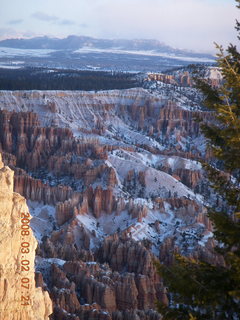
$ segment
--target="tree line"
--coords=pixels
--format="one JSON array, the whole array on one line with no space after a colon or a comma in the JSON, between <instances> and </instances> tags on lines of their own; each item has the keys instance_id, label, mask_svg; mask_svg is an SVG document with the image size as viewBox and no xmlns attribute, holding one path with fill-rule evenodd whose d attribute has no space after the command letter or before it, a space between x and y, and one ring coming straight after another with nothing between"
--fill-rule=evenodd
<instances>
[{"instance_id":1,"label":"tree line","mask_svg":"<svg viewBox=\"0 0 240 320\"><path fill-rule=\"evenodd\" d=\"M121 72L93 71L71 70L48 69L42 68L35 68L25 67L27 68L15 69L0 69L0 90L87 90L85 91L94 90L102 90L125 89L136 87L141 85L138 80L135 79L133 74Z\"/></svg>"}]
</instances>

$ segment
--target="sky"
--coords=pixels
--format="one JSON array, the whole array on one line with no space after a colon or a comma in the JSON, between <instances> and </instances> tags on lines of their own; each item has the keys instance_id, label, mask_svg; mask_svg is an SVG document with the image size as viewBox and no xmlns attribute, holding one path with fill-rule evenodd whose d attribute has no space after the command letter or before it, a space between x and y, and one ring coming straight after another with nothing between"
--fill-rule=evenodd
<instances>
[{"instance_id":1,"label":"sky","mask_svg":"<svg viewBox=\"0 0 240 320\"><path fill-rule=\"evenodd\" d=\"M230 42L237 43L237 35L234 27L236 18L240 21L240 9L236 9L236 2L232 0L20 0L1 0L0 19L0 39L26 37L42 36L44 35L63 38L69 35L83 35L97 38L118 39L155 39L177 48L187 49L202 52L215 52L214 41L225 46Z\"/></svg>"}]
</instances>

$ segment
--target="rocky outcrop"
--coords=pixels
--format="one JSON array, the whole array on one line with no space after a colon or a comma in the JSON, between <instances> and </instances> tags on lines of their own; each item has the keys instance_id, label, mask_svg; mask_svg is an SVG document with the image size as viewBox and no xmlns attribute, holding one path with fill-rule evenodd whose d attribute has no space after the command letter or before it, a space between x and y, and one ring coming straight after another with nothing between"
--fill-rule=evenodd
<instances>
[{"instance_id":1,"label":"rocky outcrop","mask_svg":"<svg viewBox=\"0 0 240 320\"><path fill-rule=\"evenodd\" d=\"M41 244L40 255L47 257L60 257L67 261L61 268L53 265L48 279L51 287L51 296L54 302L54 314L59 315L63 309L70 313L80 316L86 314L87 310L92 310L91 306L95 305L95 310L106 310L109 315L110 319L114 319L115 315L119 314L120 320L126 310L146 310L142 314L148 314L149 310L155 307L154 301L157 299L167 304L167 297L162 284L161 280L157 274L153 263L154 257L145 247L128 238L120 239L116 234L106 239L103 245L95 256L80 255L81 249L76 250L77 246L73 244L74 240L71 236L70 228L66 226L66 231L65 236L62 230L56 231L52 235L51 239L45 238ZM156 312L151 313L158 319ZM70 253L62 255L64 250ZM84 303L88 305L88 309L84 308ZM61 237L63 242L58 246ZM69 238L66 237L69 231Z\"/></svg>"},{"instance_id":2,"label":"rocky outcrop","mask_svg":"<svg viewBox=\"0 0 240 320\"><path fill-rule=\"evenodd\" d=\"M150 310L148 297L150 299L149 291L148 287L149 283L143 275L137 277L134 273L122 273L114 272L109 268L107 264L101 264L94 262L89 262L85 263L80 261L75 262L69 262L65 263L62 271L54 265L52 268L52 278L53 292L52 296L56 307L61 309L72 308L67 311L78 315L83 314L84 306L79 304L74 290L80 292L81 300L86 302L89 307L95 304L95 309L100 310L107 310L112 317L109 319L114 319L114 315L118 314L122 315L123 311L128 310L146 310ZM71 295L72 301L66 306L66 302ZM158 313L151 312L156 316Z\"/></svg>"},{"instance_id":3,"label":"rocky outcrop","mask_svg":"<svg viewBox=\"0 0 240 320\"><path fill-rule=\"evenodd\" d=\"M175 136L176 141L188 136L195 137L200 135L200 126L196 119L200 117L206 120L210 120L212 115L208 112L204 112L194 111L185 110L179 107L176 102L169 100L163 104L159 103L154 109L152 104L146 104L141 107L138 105L125 106L125 112L128 112L132 119L132 120L136 122L138 127L145 130L150 131L150 135L157 134L162 134L165 140L171 136ZM149 125L151 126L149 130Z\"/></svg>"},{"instance_id":4,"label":"rocky outcrop","mask_svg":"<svg viewBox=\"0 0 240 320\"><path fill-rule=\"evenodd\" d=\"M107 126L111 127L111 123L116 123L123 120L128 125L138 128L149 134L155 138L161 138L165 145L169 145L168 141L170 136L174 137L180 152L183 151L180 144L182 137L196 137L199 133L199 123L195 120L198 116L207 119L211 119L211 114L207 112L191 111L182 109L171 99L162 98L150 94L145 89L136 88L138 89L108 91L95 93L89 92L23 92L8 92L0 93L0 101L1 107L8 110L23 111L27 111L36 110L39 114L41 125L46 127L51 126L57 131L57 127L70 127L81 132L86 135L91 134L105 135ZM97 154L98 158L106 159L106 154L104 148L96 141L96 147L92 154ZM180 80L183 85L190 84L189 76L185 72ZM7 144L11 143L12 136L7 134L5 139ZM22 150L21 154L23 154L25 137L23 132L22 137ZM129 123L127 115L133 120ZM114 138L121 140L117 134ZM53 113L47 111L54 109ZM162 77L168 78L167 74ZM47 118L45 115L48 112ZM67 111L65 107L67 104Z\"/></svg>"},{"instance_id":5,"label":"rocky outcrop","mask_svg":"<svg viewBox=\"0 0 240 320\"><path fill-rule=\"evenodd\" d=\"M177 240L176 242L176 237L167 237L161 245L160 248L160 252L159 257L161 262L167 265L174 263L174 254L181 254L197 260L204 261L208 262L208 263L221 266L224 265L224 261L221 255L217 254L215 248L216 244L213 238L209 238L204 245L200 245L199 242L195 243L194 250L187 252L187 250L183 251L182 245ZM189 243L185 244L189 246ZM207 230L206 234L209 232Z\"/></svg>"},{"instance_id":6,"label":"rocky outcrop","mask_svg":"<svg viewBox=\"0 0 240 320\"><path fill-rule=\"evenodd\" d=\"M181 109L176 107L177 106L173 104L165 107L160 110L159 118L156 123L156 128L158 132L162 132L167 137L173 134L177 130L181 129L181 137L187 135L192 137L199 135L200 128L199 123L194 121L198 114L198 112L193 112L186 110Z\"/></svg>"},{"instance_id":7,"label":"rocky outcrop","mask_svg":"<svg viewBox=\"0 0 240 320\"><path fill-rule=\"evenodd\" d=\"M103 212L109 214L113 212L116 206L116 201L113 195L113 189L109 187L105 191L100 185L94 189L91 187L86 190L83 194L78 192L73 193L70 199L62 203L58 203L56 207L56 217L58 225L61 225L68 221L75 216L79 214L86 214L92 212L95 217L99 218Z\"/></svg>"},{"instance_id":8,"label":"rocky outcrop","mask_svg":"<svg viewBox=\"0 0 240 320\"><path fill-rule=\"evenodd\" d=\"M3 110L0 110L0 146L3 151L10 153L16 156L16 163L18 167L26 168L30 170L35 170L42 167L48 167L55 172L62 170L62 162L67 161L66 155L70 152L79 156L85 155L91 155L92 158L103 159L107 159L106 148L96 143L92 143L85 141L77 141L70 130L66 128L43 127L39 127L38 116L32 112L11 112ZM54 158L54 154L58 155L58 161ZM50 160L52 156L54 160Z\"/></svg>"},{"instance_id":9,"label":"rocky outcrop","mask_svg":"<svg viewBox=\"0 0 240 320\"><path fill-rule=\"evenodd\" d=\"M176 84L176 82L173 75L164 74L160 73L152 73L148 74L148 80L151 81L160 81L164 83L171 84Z\"/></svg>"},{"instance_id":10,"label":"rocky outcrop","mask_svg":"<svg viewBox=\"0 0 240 320\"><path fill-rule=\"evenodd\" d=\"M152 73L148 74L148 76L147 80L150 81L160 81L164 83L169 84L187 87L192 87L194 83L193 78L193 73L192 75L189 71L179 70L177 72L173 72L173 74ZM213 87L218 87L221 85L222 81L222 75L219 70L218 68L213 67L206 69L206 75L205 75L209 82Z\"/></svg>"},{"instance_id":11,"label":"rocky outcrop","mask_svg":"<svg viewBox=\"0 0 240 320\"><path fill-rule=\"evenodd\" d=\"M159 277L153 264L154 256L143 246L129 239L124 240L114 237L107 237L98 253L98 259L103 262L107 262L113 271L121 272L126 271L130 273L135 273L133 278L136 286L135 291L135 299L133 294L131 298L131 302L133 305L136 298L137 300L138 309L145 309L154 307L154 300L162 298L163 288ZM129 298L124 298L126 295L121 295L126 301L128 304ZM123 292L121 286L119 292ZM132 284L130 288L135 288ZM126 304L124 308L128 308Z\"/></svg>"},{"instance_id":12,"label":"rocky outcrop","mask_svg":"<svg viewBox=\"0 0 240 320\"><path fill-rule=\"evenodd\" d=\"M166 208L165 203L169 204L171 209L175 211L176 217L185 217L190 219L194 217L197 219L197 218L200 214L204 210L202 205L191 199L190 198L182 197L178 198L172 197L167 199L157 198L155 200L155 207L153 208L161 210L161 212L168 212L168 208Z\"/></svg>"},{"instance_id":13,"label":"rocky outcrop","mask_svg":"<svg viewBox=\"0 0 240 320\"><path fill-rule=\"evenodd\" d=\"M174 166L169 165L166 160L166 162L161 166L161 171L163 171L171 175L176 179L184 184L193 190L203 181L203 171L200 167L196 169L192 168L186 168L186 163L185 165L184 161L187 157L186 155L185 159L177 157L174 159L178 159L179 163L178 165Z\"/></svg>"},{"instance_id":14,"label":"rocky outcrop","mask_svg":"<svg viewBox=\"0 0 240 320\"><path fill-rule=\"evenodd\" d=\"M55 302L55 305L60 307L60 308L65 310L69 313L74 313L80 308L80 304L77 297L75 290L75 284L67 279L65 273L58 268L55 264L54 265L53 263L51 272L52 276L52 282L53 288L52 293L52 297ZM64 290L60 290L58 289L63 289L64 287Z\"/></svg>"},{"instance_id":15,"label":"rocky outcrop","mask_svg":"<svg viewBox=\"0 0 240 320\"><path fill-rule=\"evenodd\" d=\"M73 196L74 193L71 187L60 185L52 187L48 184L44 183L39 179L35 179L30 176L22 169L16 168L14 178L14 191L19 193L28 199L33 201L42 202L45 204L51 204L55 205L58 202L63 202Z\"/></svg>"},{"instance_id":16,"label":"rocky outcrop","mask_svg":"<svg viewBox=\"0 0 240 320\"><path fill-rule=\"evenodd\" d=\"M27 222L30 218L29 211L24 198L18 194L13 192L13 171L8 167L4 167L0 156L0 198L1 206L0 223L1 227L0 244L0 311L1 319L8 320L47 320L52 311L52 304L47 291L44 291L40 288L35 288L34 269L34 265L35 251L37 243L30 228L28 229L21 228L23 222ZM20 220L24 218L25 216L25 220Z\"/></svg>"},{"instance_id":17,"label":"rocky outcrop","mask_svg":"<svg viewBox=\"0 0 240 320\"><path fill-rule=\"evenodd\" d=\"M182 183L186 185L192 189L195 189L198 184L203 177L202 178L202 173L199 169L198 171L194 170L182 169L176 169L173 174L180 178L179 179Z\"/></svg>"},{"instance_id":18,"label":"rocky outcrop","mask_svg":"<svg viewBox=\"0 0 240 320\"><path fill-rule=\"evenodd\" d=\"M38 253L43 257L48 258L59 258L63 260L70 261L75 261L79 260L86 261L94 261L93 253L89 250L90 240L90 236L83 226L79 226L76 219L73 219L70 224L66 224L59 230L53 231L50 237L43 237ZM75 235L77 234L77 242Z\"/></svg>"}]
</instances>

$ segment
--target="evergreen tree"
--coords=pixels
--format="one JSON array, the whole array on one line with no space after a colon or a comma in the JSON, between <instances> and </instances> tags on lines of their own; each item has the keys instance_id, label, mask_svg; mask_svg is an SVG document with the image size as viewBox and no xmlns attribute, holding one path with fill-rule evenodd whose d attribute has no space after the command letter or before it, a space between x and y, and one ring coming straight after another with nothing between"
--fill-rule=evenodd
<instances>
[{"instance_id":1,"label":"evergreen tree","mask_svg":"<svg viewBox=\"0 0 240 320\"><path fill-rule=\"evenodd\" d=\"M213 114L213 122L202 124L202 130L214 155L215 160L210 163L204 165L211 186L218 196L218 204L221 198L221 203L209 209L208 214L214 226L214 237L217 241L216 251L223 258L223 263L218 265L192 259L177 254L171 267L157 264L158 270L169 289L170 303L168 307L158 304L158 308L164 319L193 319L221 320L230 319L235 320L240 319L240 54L236 46L230 44L225 52L221 46L216 46L219 52L217 62L223 76L223 82L220 88L213 88L207 80L198 78L196 82L197 86L202 92L204 96L204 104ZM240 41L240 24L237 20L236 29ZM240 0L236 0L238 9L240 9Z\"/></svg>"}]
</instances>

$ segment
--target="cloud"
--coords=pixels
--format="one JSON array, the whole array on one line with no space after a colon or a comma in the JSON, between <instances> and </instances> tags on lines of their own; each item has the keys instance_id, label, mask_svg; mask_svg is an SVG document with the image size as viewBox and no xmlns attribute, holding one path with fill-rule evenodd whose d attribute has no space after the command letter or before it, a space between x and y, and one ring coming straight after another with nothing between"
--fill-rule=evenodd
<instances>
[{"instance_id":1,"label":"cloud","mask_svg":"<svg viewBox=\"0 0 240 320\"><path fill-rule=\"evenodd\" d=\"M59 19L58 17L51 15L49 15L43 12L38 11L38 12L33 13L31 16L36 19L43 21L54 22L54 21L58 21Z\"/></svg>"},{"instance_id":2,"label":"cloud","mask_svg":"<svg viewBox=\"0 0 240 320\"><path fill-rule=\"evenodd\" d=\"M82 23L78 25L82 28L88 28L89 27L86 23Z\"/></svg>"},{"instance_id":3,"label":"cloud","mask_svg":"<svg viewBox=\"0 0 240 320\"><path fill-rule=\"evenodd\" d=\"M21 24L23 21L23 19L14 19L16 20L12 20L8 21L8 24L12 25Z\"/></svg>"},{"instance_id":4,"label":"cloud","mask_svg":"<svg viewBox=\"0 0 240 320\"><path fill-rule=\"evenodd\" d=\"M38 11L31 15L32 17L41 21L50 22L58 25L65 26L75 25L76 24L75 21L68 19L62 19L56 16L47 14L43 12Z\"/></svg>"},{"instance_id":5,"label":"cloud","mask_svg":"<svg viewBox=\"0 0 240 320\"><path fill-rule=\"evenodd\" d=\"M64 25L75 25L76 23L72 20L66 19L62 19L64 20L60 20L56 22L57 24Z\"/></svg>"}]
</instances>

